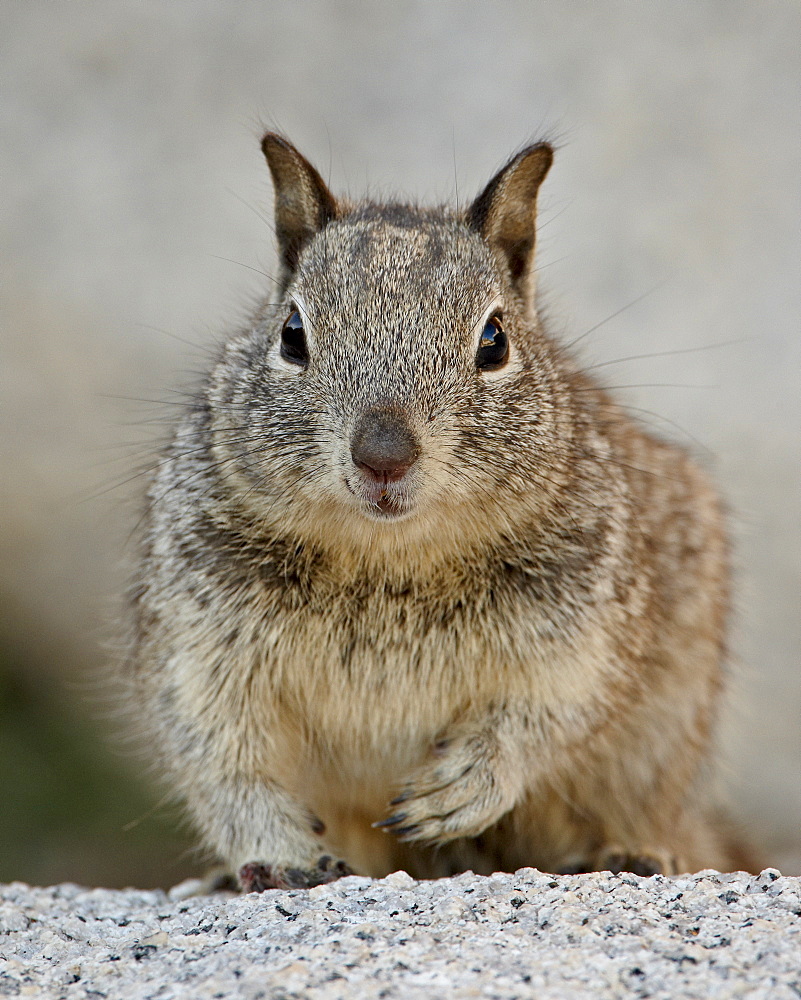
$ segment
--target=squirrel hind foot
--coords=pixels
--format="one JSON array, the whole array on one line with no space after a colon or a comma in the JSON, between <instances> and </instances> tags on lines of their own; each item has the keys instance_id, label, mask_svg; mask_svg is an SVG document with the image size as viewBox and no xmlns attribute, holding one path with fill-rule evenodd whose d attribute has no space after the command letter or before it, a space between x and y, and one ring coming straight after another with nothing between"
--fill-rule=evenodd
<instances>
[{"instance_id":1,"label":"squirrel hind foot","mask_svg":"<svg viewBox=\"0 0 801 1000\"><path fill-rule=\"evenodd\" d=\"M598 851L590 858L572 860L559 868L556 874L565 875L583 874L593 872L609 872L613 874L630 873L642 877L650 877L654 875L674 875L679 873L679 864L676 858L667 851L646 849L630 852L618 847L609 846Z\"/></svg>"},{"instance_id":2,"label":"squirrel hind foot","mask_svg":"<svg viewBox=\"0 0 801 1000\"><path fill-rule=\"evenodd\" d=\"M313 868L305 869L272 865L261 862L250 862L240 867L238 874L239 882L243 893L264 891L268 889L302 889L330 883L354 873L344 861L334 859L328 855L323 855L317 861Z\"/></svg>"}]
</instances>

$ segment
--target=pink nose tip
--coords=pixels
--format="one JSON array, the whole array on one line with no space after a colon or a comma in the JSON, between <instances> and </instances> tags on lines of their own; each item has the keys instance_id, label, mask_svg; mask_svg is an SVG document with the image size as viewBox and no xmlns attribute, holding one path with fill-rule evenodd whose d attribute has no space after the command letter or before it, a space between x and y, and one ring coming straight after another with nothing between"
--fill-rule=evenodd
<instances>
[{"instance_id":1,"label":"pink nose tip","mask_svg":"<svg viewBox=\"0 0 801 1000\"><path fill-rule=\"evenodd\" d=\"M382 469L377 469L363 462L355 461L355 464L367 475L379 483L385 483L397 481L403 477L413 463L404 463L398 464Z\"/></svg>"}]
</instances>

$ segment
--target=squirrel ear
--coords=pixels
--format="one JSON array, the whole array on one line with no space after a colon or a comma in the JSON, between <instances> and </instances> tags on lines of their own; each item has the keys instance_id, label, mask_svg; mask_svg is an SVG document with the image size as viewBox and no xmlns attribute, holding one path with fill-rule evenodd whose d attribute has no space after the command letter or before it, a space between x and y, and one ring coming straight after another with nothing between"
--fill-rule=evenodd
<instances>
[{"instance_id":1,"label":"squirrel ear","mask_svg":"<svg viewBox=\"0 0 801 1000\"><path fill-rule=\"evenodd\" d=\"M281 287L285 289L295 268L302 249L309 240L337 215L337 203L316 169L287 140L277 133L267 132L262 140L261 147L271 172L275 194L275 230L282 262Z\"/></svg>"},{"instance_id":2,"label":"squirrel ear","mask_svg":"<svg viewBox=\"0 0 801 1000\"><path fill-rule=\"evenodd\" d=\"M468 224L477 229L506 265L513 286L527 305L533 309L535 289L534 272L534 254L537 192L552 163L553 149L549 144L542 142L525 148L496 174L467 211Z\"/></svg>"}]
</instances>

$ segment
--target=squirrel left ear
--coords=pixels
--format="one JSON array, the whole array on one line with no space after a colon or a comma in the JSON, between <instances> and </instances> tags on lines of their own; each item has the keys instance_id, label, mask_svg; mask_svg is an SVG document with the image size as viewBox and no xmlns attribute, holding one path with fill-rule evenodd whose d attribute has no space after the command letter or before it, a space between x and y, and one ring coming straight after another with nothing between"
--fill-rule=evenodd
<instances>
[{"instance_id":1,"label":"squirrel left ear","mask_svg":"<svg viewBox=\"0 0 801 1000\"><path fill-rule=\"evenodd\" d=\"M530 311L533 312L535 291L534 262L537 193L540 185L547 174L553 159L553 149L549 144L542 142L525 148L496 174L467 211L467 222L482 235L507 269L511 283Z\"/></svg>"},{"instance_id":2,"label":"squirrel left ear","mask_svg":"<svg viewBox=\"0 0 801 1000\"><path fill-rule=\"evenodd\" d=\"M263 137L261 146L272 176L275 194L275 228L282 264L280 285L284 292L296 267L301 251L308 241L337 216L337 203L318 172L289 141L277 133L269 132Z\"/></svg>"}]
</instances>

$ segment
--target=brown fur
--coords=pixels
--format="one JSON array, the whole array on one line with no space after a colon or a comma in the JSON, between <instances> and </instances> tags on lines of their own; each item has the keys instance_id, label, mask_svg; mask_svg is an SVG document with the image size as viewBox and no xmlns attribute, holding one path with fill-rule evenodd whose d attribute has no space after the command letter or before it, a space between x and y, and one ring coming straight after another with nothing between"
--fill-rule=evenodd
<instances>
[{"instance_id":1,"label":"brown fur","mask_svg":"<svg viewBox=\"0 0 801 1000\"><path fill-rule=\"evenodd\" d=\"M182 796L206 844L238 871L246 887L317 884L346 872L320 855L337 854L358 872L378 876L402 866L416 876L534 866L552 871L613 867L643 872L728 868L735 858L727 832L713 821L707 771L721 691L728 598L727 544L719 502L703 474L683 452L650 436L609 399L546 334L535 311L534 250L536 193L553 157L545 143L524 150L497 175L468 211L337 202L317 173L285 139L269 133L262 144L276 185L276 222L282 265L280 302L262 306L249 328L230 339L163 457L149 496L147 527L135 593L134 695L173 786ZM477 368L477 340L489 314L501 309L511 355L497 371ZM377 447L401 449L404 435L417 444L385 475L359 466L351 449L356 426ZM309 359L301 365L280 357L281 326L295 308L302 314ZM376 431L375 413L403 430L390 439Z\"/></svg>"}]
</instances>

